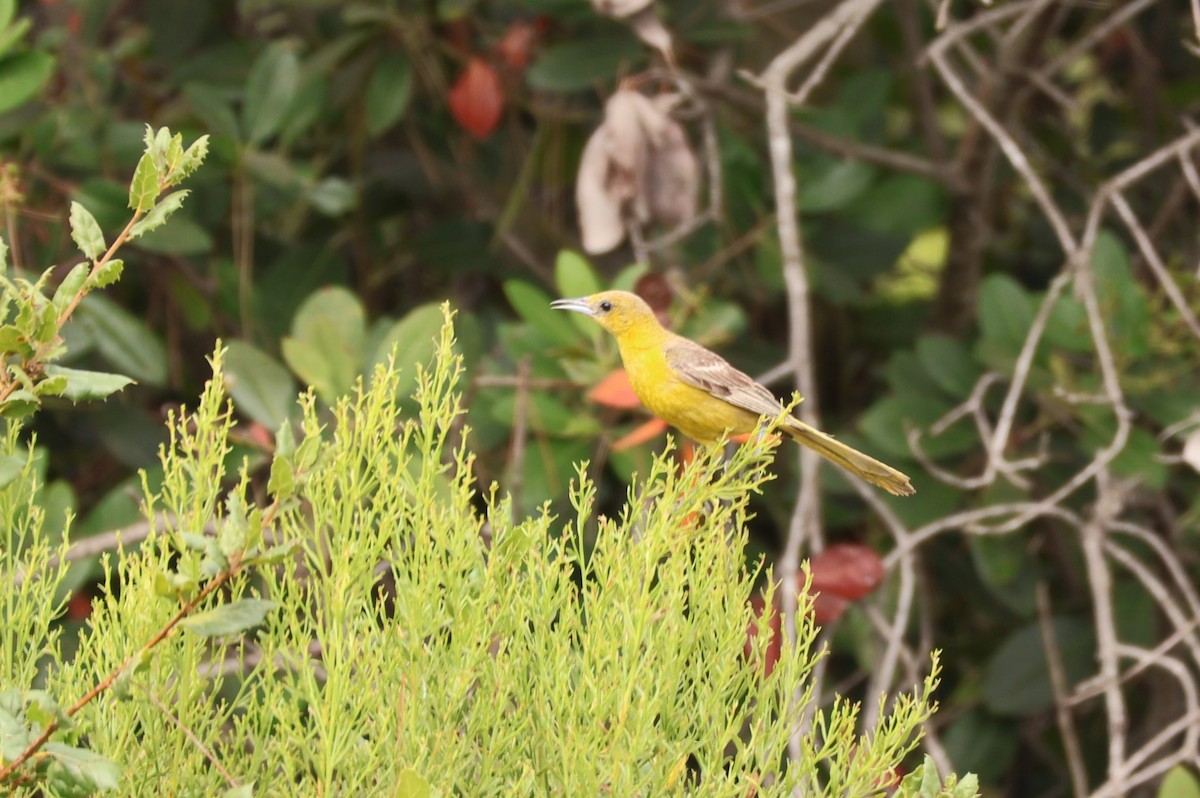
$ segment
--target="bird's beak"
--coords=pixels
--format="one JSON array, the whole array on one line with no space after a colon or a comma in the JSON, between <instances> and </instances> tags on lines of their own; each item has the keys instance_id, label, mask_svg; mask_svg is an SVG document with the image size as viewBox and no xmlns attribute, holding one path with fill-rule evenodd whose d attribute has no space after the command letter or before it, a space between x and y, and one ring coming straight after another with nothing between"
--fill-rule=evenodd
<instances>
[{"instance_id":1,"label":"bird's beak","mask_svg":"<svg viewBox=\"0 0 1200 798\"><path fill-rule=\"evenodd\" d=\"M561 299L555 300L550 303L551 308L555 309L572 311L580 313L589 317L594 317L595 313L585 297L570 299Z\"/></svg>"}]
</instances>

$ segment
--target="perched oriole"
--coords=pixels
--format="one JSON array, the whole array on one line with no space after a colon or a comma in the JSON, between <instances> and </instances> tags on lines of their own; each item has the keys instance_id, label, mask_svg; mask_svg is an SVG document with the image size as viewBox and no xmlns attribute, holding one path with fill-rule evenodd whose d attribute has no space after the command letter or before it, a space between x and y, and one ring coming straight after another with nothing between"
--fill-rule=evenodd
<instances>
[{"instance_id":1,"label":"perched oriole","mask_svg":"<svg viewBox=\"0 0 1200 798\"><path fill-rule=\"evenodd\" d=\"M714 442L726 434L742 434L753 431L763 417L776 417L783 407L771 392L713 352L664 328L644 300L628 291L608 291L581 298L555 300L551 307L586 314L615 336L633 391L650 411L691 438L703 443ZM896 495L910 495L915 492L905 474L837 440L790 415L784 420L781 430L844 469Z\"/></svg>"}]
</instances>

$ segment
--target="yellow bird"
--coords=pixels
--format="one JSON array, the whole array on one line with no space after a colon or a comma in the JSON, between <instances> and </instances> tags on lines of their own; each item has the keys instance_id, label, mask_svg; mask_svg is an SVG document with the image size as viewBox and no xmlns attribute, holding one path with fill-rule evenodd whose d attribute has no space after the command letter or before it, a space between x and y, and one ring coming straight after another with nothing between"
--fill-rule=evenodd
<instances>
[{"instance_id":1,"label":"yellow bird","mask_svg":"<svg viewBox=\"0 0 1200 798\"><path fill-rule=\"evenodd\" d=\"M752 432L763 417L775 418L783 409L776 396L715 353L664 328L644 299L625 291L607 291L585 297L553 301L552 308L579 312L593 319L615 337L633 390L650 411L698 442L710 443L724 436ZM837 440L790 415L780 428L793 438L839 466L893 494L904 496L915 493L907 475Z\"/></svg>"}]
</instances>

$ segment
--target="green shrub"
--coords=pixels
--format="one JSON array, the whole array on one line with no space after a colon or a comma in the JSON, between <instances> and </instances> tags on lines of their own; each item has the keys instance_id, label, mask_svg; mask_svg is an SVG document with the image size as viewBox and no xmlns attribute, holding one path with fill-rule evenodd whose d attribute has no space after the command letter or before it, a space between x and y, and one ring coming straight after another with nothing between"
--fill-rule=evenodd
<instances>
[{"instance_id":1,"label":"green shrub","mask_svg":"<svg viewBox=\"0 0 1200 798\"><path fill-rule=\"evenodd\" d=\"M785 795L798 785L805 794L873 795L912 748L929 713L936 671L915 695L898 697L873 730L857 735L855 704L814 707L815 627L806 615L769 673L763 673L771 623L748 606L758 573L744 562L748 496L770 481L771 446L743 446L725 464L714 447L680 470L664 455L632 486L621 518L592 518L595 487L580 465L567 520L542 513L516 521L508 498L474 488L457 384L461 369L447 310L433 365L419 372L415 406L396 391L401 371L389 362L328 412L306 395L298 443L287 425L280 432L265 495L230 446L231 419L219 353L213 359L213 376L193 413L172 417L161 488L145 491L146 512L167 522L136 550L121 550L74 658L64 657L53 632L55 566L33 515L18 544L0 554L0 571L26 575L5 599L5 617L22 628L19 644L7 636L2 679L7 687L0 710L7 762L66 705L99 685L112 685L55 732L51 746L8 776L20 795L52 783L62 795L113 786L128 794L330 794ZM16 480L1 493L8 506L30 502L30 480ZM11 433L3 455L21 458L22 446ZM804 729L790 759L787 740L799 721ZM751 624L758 633L744 653Z\"/></svg>"}]
</instances>

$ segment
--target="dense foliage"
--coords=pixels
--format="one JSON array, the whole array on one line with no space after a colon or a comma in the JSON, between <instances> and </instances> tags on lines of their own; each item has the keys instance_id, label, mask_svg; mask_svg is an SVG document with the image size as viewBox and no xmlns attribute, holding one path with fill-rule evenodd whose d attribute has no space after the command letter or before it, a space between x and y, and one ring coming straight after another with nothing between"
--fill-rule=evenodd
<instances>
[{"instance_id":1,"label":"dense foliage","mask_svg":"<svg viewBox=\"0 0 1200 798\"><path fill-rule=\"evenodd\" d=\"M944 711L928 746L940 763L1018 794L1122 794L1198 757L1196 553L1200 331L1196 310L1198 167L1196 37L1187 3L1135 0L1125 4L856 2L824 3L659 2L652 11L668 33L600 14L584 0L105 2L0 3L0 138L7 158L0 185L12 274L37 275L54 262L47 293L78 274L66 206L75 200L108 232L129 221L127 183L142 156L146 122L209 139L210 156L169 225L129 244L123 281L82 301L63 333L67 369L120 372L138 382L102 405L47 402L33 421L47 525L58 530L73 511L72 541L141 523L142 482L159 489L164 410L199 396L216 338L227 341L223 375L237 414L230 441L253 491L266 491L279 426L300 417L293 398L309 385L323 414L395 350L400 396L416 387L415 365L431 357L447 297L455 305L475 481L510 492L517 515L571 508L569 485L586 459L600 510L616 514L635 473L647 474L664 439L622 392L615 349L597 330L548 310L551 297L635 286L681 331L790 391L788 329L811 325L824 427L912 474L919 494L903 502L862 494L829 467L821 470L819 520L801 540L806 555L851 540L883 560L886 580L869 598L825 585L829 682L875 694L920 683L930 648L944 649ZM675 237L654 216L616 251L583 257L574 183L585 147L619 88L684 97L673 111L704 173L696 225ZM798 87L808 98L786 116L798 191L794 207L778 208L759 72L794 42L855 7L865 13ZM801 475L790 457L777 458L778 479L754 500L750 550L774 558L787 542ZM61 629L69 643L114 575L98 556L73 558L57 598L75 595ZM812 306L787 300L789 255L774 225L799 213ZM849 570L879 565L865 554Z\"/></svg>"}]
</instances>

